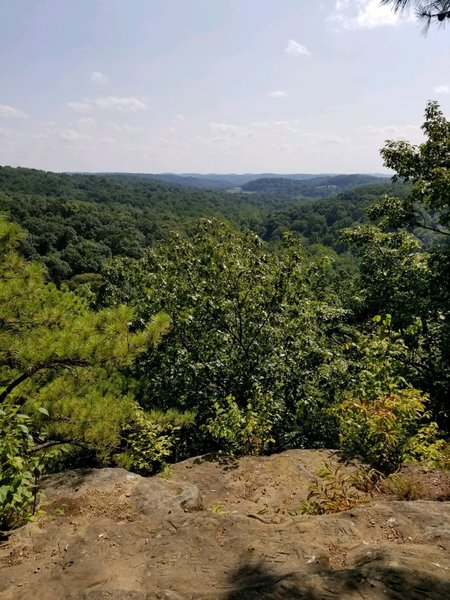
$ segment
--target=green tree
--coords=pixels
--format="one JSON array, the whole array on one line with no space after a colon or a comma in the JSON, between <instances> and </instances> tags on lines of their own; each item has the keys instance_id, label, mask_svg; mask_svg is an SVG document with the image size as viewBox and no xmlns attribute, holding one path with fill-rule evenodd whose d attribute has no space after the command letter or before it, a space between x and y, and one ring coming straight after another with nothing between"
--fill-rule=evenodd
<instances>
[{"instance_id":1,"label":"green tree","mask_svg":"<svg viewBox=\"0 0 450 600\"><path fill-rule=\"evenodd\" d=\"M44 455L50 447L65 443L89 449L100 460L107 458L121 447L121 431L132 418L136 408L132 395L127 390L121 369L131 366L138 355L156 343L167 329L169 322L165 315L158 315L137 333L130 332L130 324L134 318L133 309L120 306L95 313L87 309L85 301L73 293L45 283L43 266L25 261L15 250L24 233L16 226L0 219L0 433L0 507L1 517L9 522L21 506L26 509L38 464L37 458Z\"/></svg>"},{"instance_id":2,"label":"green tree","mask_svg":"<svg viewBox=\"0 0 450 600\"><path fill-rule=\"evenodd\" d=\"M109 426L108 419L101 424L99 418L90 421L89 412L111 404L109 417L114 420L120 410L120 376L116 369L131 366L137 356L158 340L169 324L166 316L160 314L138 333L130 333L129 327L134 317L134 310L123 306L94 313L86 308L84 300L71 292L58 290L53 284L44 284L44 272L42 267L21 258L14 249L22 234L15 226L2 221L0 225L0 247L2 251L0 264L0 402L24 406L37 402L45 406L54 417L67 417L72 410L71 426L62 423L60 428L69 431L72 426L74 438L87 439L89 429L101 426L106 439L113 440L118 428ZM125 396L122 404L126 406L128 400Z\"/></svg>"},{"instance_id":3,"label":"green tree","mask_svg":"<svg viewBox=\"0 0 450 600\"><path fill-rule=\"evenodd\" d=\"M288 434L297 440L326 439L324 420L320 418L320 406L330 401L333 384L333 345L337 345L333 337L343 319L343 311L331 284L332 258L320 253L313 259L306 259L298 240L287 238L278 253L269 252L259 238L251 233L240 233L225 224L204 220L196 227L188 239L178 236L154 248L140 261L121 260L113 262L104 272L103 304L110 305L126 302L136 307L139 318L145 320L156 311L165 311L171 316L171 329L155 352L142 354L135 374L140 378L139 400L144 406L158 404L164 409L171 408L197 410L199 425L227 407L229 396L245 420L261 397L270 397L272 432L278 443L284 443Z\"/></svg>"},{"instance_id":4,"label":"green tree","mask_svg":"<svg viewBox=\"0 0 450 600\"><path fill-rule=\"evenodd\" d=\"M355 244L361 257L361 279L360 306L367 317L385 312L392 313L394 326L403 332L405 341L411 349L410 364L413 374L412 384L430 394L432 408L442 424L448 423L449 414L448 393L450 386L450 214L449 200L450 192L450 125L435 102L429 102L426 108L423 128L427 140L417 147L403 141L388 141L381 151L386 166L396 171L395 178L410 182L410 193L402 198L387 196L369 210L370 216L378 222L378 226L365 226L344 232L344 238Z\"/></svg>"},{"instance_id":5,"label":"green tree","mask_svg":"<svg viewBox=\"0 0 450 600\"><path fill-rule=\"evenodd\" d=\"M450 206L448 196L450 185L450 122L446 119L437 102L428 102L425 111L425 119L422 129L426 137L426 142L416 146L404 141L387 141L381 153L385 166L397 172L393 179L399 179L411 183L410 194L401 198L386 195L383 201L372 208L371 217L379 220L382 225L394 227L417 227L445 237L450 236Z\"/></svg>"}]
</instances>

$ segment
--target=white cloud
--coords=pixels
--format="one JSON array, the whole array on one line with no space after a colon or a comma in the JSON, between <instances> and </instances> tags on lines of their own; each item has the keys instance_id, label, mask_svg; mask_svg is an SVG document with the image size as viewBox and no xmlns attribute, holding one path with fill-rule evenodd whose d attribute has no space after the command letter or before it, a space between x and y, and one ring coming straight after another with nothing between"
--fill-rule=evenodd
<instances>
[{"instance_id":1,"label":"white cloud","mask_svg":"<svg viewBox=\"0 0 450 600\"><path fill-rule=\"evenodd\" d=\"M26 113L18 109L8 105L0 105L0 117L9 118L27 118L28 116Z\"/></svg>"},{"instance_id":2,"label":"white cloud","mask_svg":"<svg viewBox=\"0 0 450 600\"><path fill-rule=\"evenodd\" d=\"M222 152L240 153L246 156L253 152L262 153L275 150L294 156L296 152L313 151L318 154L326 148L327 152L338 153L340 147L349 146L352 142L351 138L344 133L324 130L316 130L308 128L308 123L302 120L294 119L292 120L262 121L239 124L213 121L209 123L210 136L204 135L193 138L192 143L194 147L210 148L213 152Z\"/></svg>"},{"instance_id":3,"label":"white cloud","mask_svg":"<svg viewBox=\"0 0 450 600\"><path fill-rule=\"evenodd\" d=\"M216 134L220 133L222 137L227 136L229 138L251 138L279 134L289 134L299 132L302 122L298 120L287 121L283 120L277 121L261 121L244 124L238 124L214 122L209 122L209 127L212 132Z\"/></svg>"},{"instance_id":4,"label":"white cloud","mask_svg":"<svg viewBox=\"0 0 450 600\"><path fill-rule=\"evenodd\" d=\"M188 142L184 142L174 139L161 138L157 141L158 146L166 147L179 148L186 148L190 147Z\"/></svg>"},{"instance_id":5,"label":"white cloud","mask_svg":"<svg viewBox=\"0 0 450 600\"><path fill-rule=\"evenodd\" d=\"M86 118L77 119L75 123L78 127L80 127L91 128L96 126L96 122L94 118L90 117L86 117Z\"/></svg>"},{"instance_id":6,"label":"white cloud","mask_svg":"<svg viewBox=\"0 0 450 600\"><path fill-rule=\"evenodd\" d=\"M223 132L234 133L240 130L241 129L239 126L231 124L225 123L209 122L209 126L213 132Z\"/></svg>"},{"instance_id":7,"label":"white cloud","mask_svg":"<svg viewBox=\"0 0 450 600\"><path fill-rule=\"evenodd\" d=\"M81 143L89 142L93 142L93 138L85 134L79 132L74 129L68 129L59 131L59 138L64 141L75 143L83 142Z\"/></svg>"},{"instance_id":8,"label":"white cloud","mask_svg":"<svg viewBox=\"0 0 450 600\"><path fill-rule=\"evenodd\" d=\"M14 132L10 129L6 128L1 128L0 126L0 137L7 138L11 137L13 133Z\"/></svg>"},{"instance_id":9,"label":"white cloud","mask_svg":"<svg viewBox=\"0 0 450 600\"><path fill-rule=\"evenodd\" d=\"M178 115L177 113L173 119L172 119L168 129L169 129L170 133L174 134L178 133L179 129L179 127L183 125L185 121L185 117L182 115L178 113Z\"/></svg>"},{"instance_id":10,"label":"white cloud","mask_svg":"<svg viewBox=\"0 0 450 600\"><path fill-rule=\"evenodd\" d=\"M408 124L398 125L392 124L390 125L382 125L378 126L370 125L366 126L361 129L362 133L368 136L385 139L398 139L400 138L405 139L416 138L421 135L421 130L419 126L415 124Z\"/></svg>"},{"instance_id":11,"label":"white cloud","mask_svg":"<svg viewBox=\"0 0 450 600\"><path fill-rule=\"evenodd\" d=\"M311 52L303 45L300 44L294 40L290 39L292 40L289 40L286 48L285 47L285 52L290 55L293 56L311 56Z\"/></svg>"},{"instance_id":12,"label":"white cloud","mask_svg":"<svg viewBox=\"0 0 450 600\"><path fill-rule=\"evenodd\" d=\"M276 98L280 98L287 97L288 95L288 93L284 91L280 90L276 90L274 91L269 93L269 96Z\"/></svg>"},{"instance_id":13,"label":"white cloud","mask_svg":"<svg viewBox=\"0 0 450 600\"><path fill-rule=\"evenodd\" d=\"M196 136L193 140L195 144L199 144L202 146L214 146L218 145L219 146L223 145L225 146L229 145L230 141L229 137L223 136L206 137L204 136Z\"/></svg>"},{"instance_id":14,"label":"white cloud","mask_svg":"<svg viewBox=\"0 0 450 600\"><path fill-rule=\"evenodd\" d=\"M98 98L90 100L89 98L82 101L70 102L66 105L72 110L79 113L85 113L90 111L94 108L97 108L109 110L117 110L123 112L134 112L146 110L147 106L143 101L136 97L125 97L107 96L109 97Z\"/></svg>"},{"instance_id":15,"label":"white cloud","mask_svg":"<svg viewBox=\"0 0 450 600\"><path fill-rule=\"evenodd\" d=\"M445 85L440 85L433 87L433 92L437 94L449 94L450 92L450 86L447 84L443 84Z\"/></svg>"},{"instance_id":16,"label":"white cloud","mask_svg":"<svg viewBox=\"0 0 450 600\"><path fill-rule=\"evenodd\" d=\"M142 127L137 126L133 126L126 124L120 124L112 123L111 125L114 130L118 132L122 132L131 133L133 134L138 133L142 131Z\"/></svg>"},{"instance_id":17,"label":"white cloud","mask_svg":"<svg viewBox=\"0 0 450 600\"><path fill-rule=\"evenodd\" d=\"M337 0L334 11L331 15L328 20L333 23L339 29L353 30L364 29L371 29L383 26L395 26L405 19L405 15L401 15L392 11L392 6L380 4L380 0Z\"/></svg>"},{"instance_id":18,"label":"white cloud","mask_svg":"<svg viewBox=\"0 0 450 600\"><path fill-rule=\"evenodd\" d=\"M95 83L103 85L108 84L110 81L109 77L102 73L98 71L95 71L90 74L90 80Z\"/></svg>"},{"instance_id":19,"label":"white cloud","mask_svg":"<svg viewBox=\"0 0 450 600\"><path fill-rule=\"evenodd\" d=\"M260 132L265 129L269 129L271 125L267 122L260 122L238 125L230 123L210 122L209 126L212 132L227 135L228 137L237 138L254 137L256 132Z\"/></svg>"},{"instance_id":20,"label":"white cloud","mask_svg":"<svg viewBox=\"0 0 450 600\"><path fill-rule=\"evenodd\" d=\"M85 113L90 111L93 109L92 108L91 104L87 101L82 101L84 102L71 102L67 103L68 108L69 108L75 112L81 113Z\"/></svg>"},{"instance_id":21,"label":"white cloud","mask_svg":"<svg viewBox=\"0 0 450 600\"><path fill-rule=\"evenodd\" d=\"M147 105L139 99L135 97L125 97L107 96L109 97L95 99L93 102L98 108L110 110L117 110L123 112L134 112L146 110Z\"/></svg>"},{"instance_id":22,"label":"white cloud","mask_svg":"<svg viewBox=\"0 0 450 600\"><path fill-rule=\"evenodd\" d=\"M311 131L307 132L301 133L299 137L310 144L312 143L320 145L325 144L335 144L339 145L346 144L350 144L351 139L347 136L344 136L330 132L318 131Z\"/></svg>"}]
</instances>

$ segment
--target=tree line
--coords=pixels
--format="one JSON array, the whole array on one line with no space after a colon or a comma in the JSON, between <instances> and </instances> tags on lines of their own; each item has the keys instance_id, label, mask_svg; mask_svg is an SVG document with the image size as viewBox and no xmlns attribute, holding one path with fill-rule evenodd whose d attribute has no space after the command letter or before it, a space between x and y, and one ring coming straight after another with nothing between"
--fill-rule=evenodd
<instances>
[{"instance_id":1,"label":"tree line","mask_svg":"<svg viewBox=\"0 0 450 600\"><path fill-rule=\"evenodd\" d=\"M307 244L325 244L340 252L344 251L344 245L338 241L340 229L364 221L366 217L365 209L374 199L391 190L391 183L382 183L356 188L337 197L322 201L307 198L298 200L275 194L234 194L199 190L169 185L140 176L124 175L73 175L49 173L30 169L0 167L0 210L13 221L19 223L27 233L20 246L21 253L30 260L40 260L46 265L49 278L58 284L69 282L74 286L86 281L96 282L103 265L116 256L139 258L159 240L168 240L173 232L187 233L190 226L202 217L221 217L240 230L252 230L268 242L278 243L284 231L289 230L302 237ZM346 175L346 185L350 185Z\"/></svg>"}]
</instances>

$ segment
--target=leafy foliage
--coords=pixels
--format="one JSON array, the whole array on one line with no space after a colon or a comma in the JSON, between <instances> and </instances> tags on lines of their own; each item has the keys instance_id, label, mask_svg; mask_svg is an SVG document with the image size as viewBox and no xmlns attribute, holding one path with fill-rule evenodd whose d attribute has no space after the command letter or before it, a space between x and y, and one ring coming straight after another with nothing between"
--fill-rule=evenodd
<instances>
[{"instance_id":1,"label":"leafy foliage","mask_svg":"<svg viewBox=\"0 0 450 600\"><path fill-rule=\"evenodd\" d=\"M34 503L36 494L35 476L39 465L39 459L29 453L35 446L34 440L30 432L31 418L27 415L19 412L19 407L9 406L0 407L0 529L4 530L20 525L30 512L30 506Z\"/></svg>"},{"instance_id":2,"label":"leafy foliage","mask_svg":"<svg viewBox=\"0 0 450 600\"><path fill-rule=\"evenodd\" d=\"M159 240L164 239L173 231L184 232L194 220L207 216L220 216L229 220L236 226L257 227L263 215L269 210L283 205L283 199L199 190L163 183L145 176L119 175L67 175L21 168L0 167L0 210L5 211L11 219L18 222L28 233L21 245L22 255L34 260L41 258L45 263L52 280L59 283L85 273L98 273L105 262L113 256L142 257L146 249Z\"/></svg>"},{"instance_id":3,"label":"leafy foliage","mask_svg":"<svg viewBox=\"0 0 450 600\"><path fill-rule=\"evenodd\" d=\"M205 428L227 453L234 454L256 455L264 453L275 440L270 436L276 422L281 420L280 408L274 401L272 395L262 396L258 387L255 391L255 399L247 405L246 409L241 409L232 396L228 396L223 404L215 403L213 416L207 420Z\"/></svg>"},{"instance_id":4,"label":"leafy foliage","mask_svg":"<svg viewBox=\"0 0 450 600\"><path fill-rule=\"evenodd\" d=\"M134 374L140 381L138 392L141 405L195 410L203 423L213 415L213 405L221 407L224 398L232 396L243 418L248 405L253 403L255 390L283 407L283 420L276 424L278 443L282 442L286 433L296 431L295 435L309 437L307 426L315 420L318 427L320 420L319 403L326 403L341 368L334 359L330 346L344 313L333 289L325 289L323 283L332 269L332 261L326 255L307 261L297 241L287 238L283 249L276 254L267 251L258 237L249 233L240 233L219 222L203 221L187 239L177 236L169 243L154 248L140 262L116 261L104 273L105 282L100 298L104 305L126 302L136 306L139 318L145 321L148 315L162 310L170 315L172 325L157 351L142 355ZM324 380L324 389L318 392L318 381Z\"/></svg>"},{"instance_id":5,"label":"leafy foliage","mask_svg":"<svg viewBox=\"0 0 450 600\"><path fill-rule=\"evenodd\" d=\"M152 474L164 465L166 460L172 453L173 446L176 442L176 432L181 427L168 423L162 423L148 415L141 408L137 407L122 433L125 441L126 449L114 458L120 467L121 466L144 475Z\"/></svg>"},{"instance_id":6,"label":"leafy foliage","mask_svg":"<svg viewBox=\"0 0 450 600\"><path fill-rule=\"evenodd\" d=\"M360 469L354 473L346 471L343 465L337 465L334 469L329 462L325 462L310 486L306 501L302 502L299 509L300 514L323 514L336 513L352 509L357 505L367 501L367 493L373 491L381 475L374 470L367 471Z\"/></svg>"},{"instance_id":7,"label":"leafy foliage","mask_svg":"<svg viewBox=\"0 0 450 600\"><path fill-rule=\"evenodd\" d=\"M264 240L274 242L281 240L285 232L289 231L302 239L305 244L322 244L332 248L341 254L348 250L348 245L339 238L340 231L344 228L367 222L367 210L370 205L381 198L389 192L394 193L402 197L407 193L408 186L400 183L392 184L386 182L364 186L353 190L342 193L333 198L306 200L301 200L282 208L270 212L262 222L260 233Z\"/></svg>"},{"instance_id":8,"label":"leafy foliage","mask_svg":"<svg viewBox=\"0 0 450 600\"><path fill-rule=\"evenodd\" d=\"M356 211L339 201L339 208L318 206L314 209L300 208L301 215L292 222L289 210L287 216L281 211L292 204L291 196L281 193L231 193L197 190L161 182L144 175L67 175L20 168L0 167L0 208L25 229L28 235L22 242L20 248L23 255L32 260L40 259L45 263L51 280L58 284L69 280L75 288L80 275L98 273L111 257L141 258L146 250L160 240L165 240L173 231L186 232L192 223L202 217L220 217L229 221L237 228L249 228L262 235L267 240L279 238L285 230L298 230L313 243L336 244L338 226L349 226L362 219L363 205ZM296 181L293 184L302 186L302 195L314 197L328 196L370 181L383 181L378 178L362 176L326 176ZM385 183L375 183L370 187L377 198L391 187ZM314 210L326 216L317 223L313 217ZM302 226L303 210L307 210L307 226ZM364 187L359 187L360 192L364 198Z\"/></svg>"},{"instance_id":9,"label":"leafy foliage","mask_svg":"<svg viewBox=\"0 0 450 600\"><path fill-rule=\"evenodd\" d=\"M422 128L427 138L423 144L415 146L405 141L387 141L385 147L380 151L386 166L396 171L396 177L412 183L411 192L406 198L400 199L387 196L384 201L373 209L372 213L381 220L382 224L390 225L395 227L409 225L426 228L443 235L450 235L448 228L450 224L450 208L447 195L450 182L449 168L450 164L450 149L448 141L450 137L450 124L446 119L436 102L428 102L425 111L425 120ZM432 216L437 223L433 226Z\"/></svg>"},{"instance_id":10,"label":"leafy foliage","mask_svg":"<svg viewBox=\"0 0 450 600\"><path fill-rule=\"evenodd\" d=\"M404 340L410 351L408 358L412 367L411 383L430 395L432 410L440 425L447 428L449 416L448 393L450 382L450 239L448 227L450 217L448 199L450 187L449 170L450 126L435 102L426 106L424 130L428 140L416 147L406 142L387 142L382 154L386 166L397 170L397 178L409 181L410 193L402 198L387 196L370 210L371 217L379 221L379 226L365 226L344 232L344 239L354 245L361 258L361 292L357 300L357 308L362 319L385 312L393 314L393 325L402 331Z\"/></svg>"},{"instance_id":11,"label":"leafy foliage","mask_svg":"<svg viewBox=\"0 0 450 600\"><path fill-rule=\"evenodd\" d=\"M385 472L392 472L408 459L425 460L438 460L441 456L439 451L443 444L442 440L436 441L438 431L436 424L420 426L421 421L429 415L425 412L426 398L418 391L410 387L372 402L357 398L345 400L339 408L341 444L343 449L353 456L357 455L374 467Z\"/></svg>"},{"instance_id":12,"label":"leafy foliage","mask_svg":"<svg viewBox=\"0 0 450 600\"><path fill-rule=\"evenodd\" d=\"M326 176L314 177L300 180L296 179L291 179L284 177L262 178L254 180L242 185L242 190L246 192L258 192L266 194L275 194L280 197L297 197L324 198L332 196L344 190L379 182L383 178L367 175L342 175L330 176Z\"/></svg>"},{"instance_id":13,"label":"leafy foliage","mask_svg":"<svg viewBox=\"0 0 450 600\"><path fill-rule=\"evenodd\" d=\"M407 349L402 339L390 331L390 314L383 320L379 316L375 321L381 322L378 331L359 342L362 352L359 360L361 365L349 388L344 394L344 399L334 411L338 418L340 435L340 444L345 453L351 456L357 456L374 468L384 472L393 472L407 459L426 460L438 460L443 443L441 439L436 441L438 430L436 424L428 422L430 416L426 411L427 396L408 385L401 373Z\"/></svg>"},{"instance_id":14,"label":"leafy foliage","mask_svg":"<svg viewBox=\"0 0 450 600\"><path fill-rule=\"evenodd\" d=\"M105 460L120 445L120 432L129 418L135 405L132 396L126 393L125 381L118 368L130 367L137 355L158 341L170 324L166 315L156 315L139 333L131 333L129 327L133 317L132 309L120 306L95 313L88 310L83 300L71 292L59 290L52 284L45 284L43 268L22 259L14 250L22 234L16 226L0 221L0 428L3 432L1 445L2 519L11 523L13 514L22 515L32 498L33 478L38 471L40 449L54 443L66 442L88 448L96 454L98 460ZM50 417L44 420L37 407L42 407Z\"/></svg>"},{"instance_id":15,"label":"leafy foliage","mask_svg":"<svg viewBox=\"0 0 450 600\"><path fill-rule=\"evenodd\" d=\"M449 162L450 126L435 103L428 104L425 116L426 143L416 147L404 142L388 142L382 152L386 166L396 169L398 182L358 188L331 199L293 201L268 194L232 194L187 190L139 176L69 176L22 169L0 168L0 205L27 227L28 235L15 224L0 220L0 526L13 527L29 515L35 499L36 479L57 460L59 448L79 448L85 453L81 464L119 464L144 474L152 474L167 462L214 450L236 454L261 454L289 447L337 447L387 473L409 459L443 463L443 442L439 440L439 427L448 429L450 369ZM317 477L304 510L326 512L346 509L363 500L374 484L373 472L351 476L327 466ZM199 215L225 215L236 227L249 227L260 234L238 231L233 225L211 217L191 225ZM42 264L25 260L23 256L43 259L57 285L46 283L48 273ZM385 197L369 210L370 225L364 210L383 193ZM357 262L348 253L349 246L356 250Z\"/></svg>"}]
</instances>

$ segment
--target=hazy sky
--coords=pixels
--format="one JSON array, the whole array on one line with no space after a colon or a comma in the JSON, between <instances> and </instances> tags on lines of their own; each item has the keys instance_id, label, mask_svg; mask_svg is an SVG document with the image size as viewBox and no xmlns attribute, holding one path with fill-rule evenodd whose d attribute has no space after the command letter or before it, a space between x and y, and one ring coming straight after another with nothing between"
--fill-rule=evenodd
<instances>
[{"instance_id":1,"label":"hazy sky","mask_svg":"<svg viewBox=\"0 0 450 600\"><path fill-rule=\"evenodd\" d=\"M415 20L397 16L373 0L0 0L0 164L18 165L52 170L162 172L379 172L383 170L378 151L386 138L404 137L418 142L426 100L438 98L444 111L450 109L450 73L448 68L450 29L432 29L425 38Z\"/></svg>"}]
</instances>

